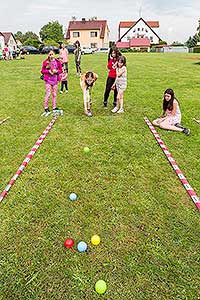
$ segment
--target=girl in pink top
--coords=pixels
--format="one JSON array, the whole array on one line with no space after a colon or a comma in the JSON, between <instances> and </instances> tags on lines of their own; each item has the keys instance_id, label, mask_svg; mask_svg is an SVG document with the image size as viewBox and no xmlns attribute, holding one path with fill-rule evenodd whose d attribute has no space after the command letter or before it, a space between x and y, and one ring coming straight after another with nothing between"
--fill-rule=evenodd
<instances>
[{"instance_id":1,"label":"girl in pink top","mask_svg":"<svg viewBox=\"0 0 200 300\"><path fill-rule=\"evenodd\" d=\"M63 66L65 66L65 68L68 74L68 50L66 49L64 44L62 42L60 51L59 56L59 57L61 61Z\"/></svg>"},{"instance_id":2,"label":"girl in pink top","mask_svg":"<svg viewBox=\"0 0 200 300\"><path fill-rule=\"evenodd\" d=\"M53 110L54 112L58 111L58 108L56 107L57 93L58 82L60 81L60 75L62 72L62 65L60 61L54 57L55 53L51 50L48 54L48 58L47 59L43 61L42 68L41 72L44 76L45 85L46 89L46 93L44 101L44 107L45 111L42 115L46 115L50 114L50 111L48 107L48 103L50 98L51 92L52 94L52 104Z\"/></svg>"}]
</instances>

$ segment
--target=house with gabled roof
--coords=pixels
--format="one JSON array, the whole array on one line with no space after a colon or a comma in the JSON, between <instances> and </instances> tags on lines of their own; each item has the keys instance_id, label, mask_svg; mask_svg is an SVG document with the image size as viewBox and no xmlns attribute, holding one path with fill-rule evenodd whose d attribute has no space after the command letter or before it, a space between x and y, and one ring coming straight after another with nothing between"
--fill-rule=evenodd
<instances>
[{"instance_id":1,"label":"house with gabled roof","mask_svg":"<svg viewBox=\"0 0 200 300\"><path fill-rule=\"evenodd\" d=\"M70 21L68 25L67 31L66 38L69 44L74 44L78 39L82 46L94 48L101 48L108 47L109 45L109 31L110 33L106 20L88 20L88 21L84 18L83 17L81 21Z\"/></svg>"},{"instance_id":2,"label":"house with gabled roof","mask_svg":"<svg viewBox=\"0 0 200 300\"><path fill-rule=\"evenodd\" d=\"M118 34L118 42L128 42L132 39L140 39L141 42L143 42L142 38L143 39L147 39L149 40L151 45L154 44L158 44L161 39L158 34L159 32L159 21L146 21L142 18L140 18L136 21L122 21L119 23Z\"/></svg>"},{"instance_id":3,"label":"house with gabled roof","mask_svg":"<svg viewBox=\"0 0 200 300\"><path fill-rule=\"evenodd\" d=\"M13 50L16 50L17 48L17 43L15 38L13 34L11 33L13 32L1 32L1 33L4 37L4 44L3 48L6 45Z\"/></svg>"}]
</instances>

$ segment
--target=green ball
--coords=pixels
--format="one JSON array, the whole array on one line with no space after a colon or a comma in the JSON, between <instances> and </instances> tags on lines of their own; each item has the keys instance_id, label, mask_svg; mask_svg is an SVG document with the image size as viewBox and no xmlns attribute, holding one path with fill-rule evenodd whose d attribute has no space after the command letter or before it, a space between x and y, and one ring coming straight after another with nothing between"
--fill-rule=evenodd
<instances>
[{"instance_id":1,"label":"green ball","mask_svg":"<svg viewBox=\"0 0 200 300\"><path fill-rule=\"evenodd\" d=\"M87 153L90 151L89 147L84 147L84 152Z\"/></svg>"},{"instance_id":2,"label":"green ball","mask_svg":"<svg viewBox=\"0 0 200 300\"><path fill-rule=\"evenodd\" d=\"M105 293L106 289L107 291L107 286L105 281L103 280L98 280L95 285L95 289L98 294L102 294Z\"/></svg>"}]
</instances>

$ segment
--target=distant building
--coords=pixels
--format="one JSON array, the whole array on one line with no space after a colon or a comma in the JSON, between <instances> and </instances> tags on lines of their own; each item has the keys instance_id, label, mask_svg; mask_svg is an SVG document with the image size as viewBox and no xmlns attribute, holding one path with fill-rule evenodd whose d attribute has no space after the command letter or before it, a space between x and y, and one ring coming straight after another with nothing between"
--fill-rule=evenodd
<instances>
[{"instance_id":1,"label":"distant building","mask_svg":"<svg viewBox=\"0 0 200 300\"><path fill-rule=\"evenodd\" d=\"M80 21L70 21L67 30L66 38L69 43L70 44L74 44L76 40L79 40L80 44L83 46L94 48L101 48L108 47L109 45L109 31L110 33L106 20L95 20L87 21L84 18Z\"/></svg>"},{"instance_id":2,"label":"distant building","mask_svg":"<svg viewBox=\"0 0 200 300\"><path fill-rule=\"evenodd\" d=\"M129 43L129 48L147 47L149 49L150 45L157 44L161 41L161 39L158 34L159 28L159 21L146 21L142 18L140 18L136 21L122 21L119 23L118 34L118 44L120 41L121 45L121 48L127 48L128 44L126 43Z\"/></svg>"},{"instance_id":3,"label":"distant building","mask_svg":"<svg viewBox=\"0 0 200 300\"><path fill-rule=\"evenodd\" d=\"M5 46L5 41L4 36L0 31L0 49L3 49Z\"/></svg>"},{"instance_id":4,"label":"distant building","mask_svg":"<svg viewBox=\"0 0 200 300\"><path fill-rule=\"evenodd\" d=\"M13 32L1 32L0 39L0 43L2 43L2 48L6 47L4 46L6 45L13 50L16 50L17 46L17 43L15 38L13 34L11 33ZM2 41L2 34L4 38L4 41Z\"/></svg>"}]
</instances>

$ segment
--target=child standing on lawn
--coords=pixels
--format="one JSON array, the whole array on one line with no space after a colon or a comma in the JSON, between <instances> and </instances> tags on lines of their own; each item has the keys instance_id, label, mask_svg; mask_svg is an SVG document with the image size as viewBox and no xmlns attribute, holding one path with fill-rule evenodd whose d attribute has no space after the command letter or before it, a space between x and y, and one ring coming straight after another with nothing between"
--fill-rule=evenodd
<instances>
[{"instance_id":1,"label":"child standing on lawn","mask_svg":"<svg viewBox=\"0 0 200 300\"><path fill-rule=\"evenodd\" d=\"M51 113L50 112L48 105L51 93L52 93L52 102L53 112L56 113L59 111L56 104L57 100L57 91L58 83L60 79L60 75L62 72L62 65L59 59L57 59L56 60L54 51L50 50L52 51L49 51L47 59L43 61L42 66L41 72L44 76L45 85L46 91L46 93L44 101L44 108L45 110L42 116L47 116Z\"/></svg>"},{"instance_id":2,"label":"child standing on lawn","mask_svg":"<svg viewBox=\"0 0 200 300\"><path fill-rule=\"evenodd\" d=\"M118 59L117 64L116 75L116 79L112 87L114 90L114 87L117 91L117 103L115 107L112 110L113 113L122 113L124 112L123 105L123 94L126 89L127 85L127 72L126 63L126 59L124 56L120 56Z\"/></svg>"},{"instance_id":3,"label":"child standing on lawn","mask_svg":"<svg viewBox=\"0 0 200 300\"><path fill-rule=\"evenodd\" d=\"M114 47L111 47L108 55L108 61L107 68L109 69L109 73L107 78L105 90L104 95L104 100L103 105L104 103L104 108L107 108L108 100L111 89L115 81L116 77L117 60L120 55L120 53L117 47L116 46L112 46ZM118 90L114 89L114 95L113 106L116 106L117 100L117 91Z\"/></svg>"},{"instance_id":4,"label":"child standing on lawn","mask_svg":"<svg viewBox=\"0 0 200 300\"><path fill-rule=\"evenodd\" d=\"M84 109L85 113L88 117L92 117L93 116L91 111L91 107L92 103L91 94L92 88L94 84L98 77L98 76L96 73L89 71L87 72L81 76L80 80L80 84L82 89L83 95L84 105Z\"/></svg>"},{"instance_id":5,"label":"child standing on lawn","mask_svg":"<svg viewBox=\"0 0 200 300\"><path fill-rule=\"evenodd\" d=\"M174 91L170 88L164 92L163 103L163 112L160 118L156 119L151 123L155 126L157 126L163 129L177 131L182 132L187 135L191 134L190 133L190 129L186 128L184 128L181 124L181 113L178 100L175 97Z\"/></svg>"},{"instance_id":6,"label":"child standing on lawn","mask_svg":"<svg viewBox=\"0 0 200 300\"><path fill-rule=\"evenodd\" d=\"M63 67L61 75L61 87L60 94L63 94L64 86L66 90L66 93L68 93L68 83L67 79L68 75L67 70L66 71L65 67Z\"/></svg>"}]
</instances>

